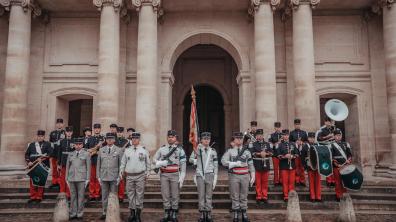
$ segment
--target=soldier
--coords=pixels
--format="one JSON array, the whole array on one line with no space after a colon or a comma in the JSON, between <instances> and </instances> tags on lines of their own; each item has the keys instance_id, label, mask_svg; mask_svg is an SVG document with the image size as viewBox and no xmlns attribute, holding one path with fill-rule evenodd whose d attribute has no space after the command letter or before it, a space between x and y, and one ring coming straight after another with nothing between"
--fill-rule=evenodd
<instances>
[{"instance_id":1,"label":"soldier","mask_svg":"<svg viewBox=\"0 0 396 222\"><path fill-rule=\"evenodd\" d=\"M75 150L68 155L66 169L66 173L67 183L70 189L71 196L70 203L70 219L81 219L82 221L84 206L84 197L85 189L89 182L90 172L91 162L90 164L91 159L89 154L83 147L84 138L74 138L74 144Z\"/></svg>"},{"instance_id":2,"label":"soldier","mask_svg":"<svg viewBox=\"0 0 396 222\"><path fill-rule=\"evenodd\" d=\"M238 222L239 218L239 212L243 213L242 214L242 222L248 222L249 220L247 214L248 193L249 183L251 187L255 181L255 170L254 168L251 154L247 146L243 146L243 133L239 132L234 132L233 136L235 146L227 151L223 156L221 161L224 167L228 167L228 171L230 194L232 203L233 219L234 222Z\"/></svg>"},{"instance_id":3,"label":"soldier","mask_svg":"<svg viewBox=\"0 0 396 222\"><path fill-rule=\"evenodd\" d=\"M128 128L127 131L127 138L128 140L132 140L132 135L134 131L135 133L135 129L133 128Z\"/></svg>"},{"instance_id":4,"label":"soldier","mask_svg":"<svg viewBox=\"0 0 396 222\"><path fill-rule=\"evenodd\" d=\"M117 137L115 143L116 146L122 149L122 152L124 152L126 148L130 145L128 140L124 138L124 127L117 127ZM125 178L122 178L119 184L118 191L118 195L119 201L121 204L125 198Z\"/></svg>"},{"instance_id":5,"label":"soldier","mask_svg":"<svg viewBox=\"0 0 396 222\"><path fill-rule=\"evenodd\" d=\"M334 131L334 135L335 143L332 143L331 149L333 160L333 173L335 181L336 200L339 201L343 194L347 191L344 187L342 183L340 172L340 168L345 165L351 164L352 160L352 150L350 144L347 142L343 142L342 139L342 132L339 128Z\"/></svg>"},{"instance_id":6,"label":"soldier","mask_svg":"<svg viewBox=\"0 0 396 222\"><path fill-rule=\"evenodd\" d=\"M150 174L150 156L148 151L144 147L140 145L140 133L134 131L131 136L132 142L132 146L125 150L122 159L120 169L120 178L126 176L126 188L128 195L130 214L128 221L131 222L141 222L141 212L143 208L144 192L145 185L146 181Z\"/></svg>"},{"instance_id":7,"label":"soldier","mask_svg":"<svg viewBox=\"0 0 396 222\"><path fill-rule=\"evenodd\" d=\"M99 201L100 195L100 186L96 173L96 167L98 154L97 154L100 148L101 148L105 141L104 142L105 139L103 135L101 135L101 124L97 123L93 125L94 130L94 134L91 138L90 136L88 143L89 143L88 148L89 153L90 151L91 159L91 170L89 186L89 193L90 201Z\"/></svg>"},{"instance_id":8,"label":"soldier","mask_svg":"<svg viewBox=\"0 0 396 222\"><path fill-rule=\"evenodd\" d=\"M112 123L110 126L110 133L114 133L112 134L117 135L117 128L118 128L117 124Z\"/></svg>"},{"instance_id":9,"label":"soldier","mask_svg":"<svg viewBox=\"0 0 396 222\"><path fill-rule=\"evenodd\" d=\"M256 201L258 205L262 205L268 202L268 182L270 166L270 159L273 154L273 151L271 147L271 144L264 141L263 133L263 129L257 129L256 134L256 142L253 143L253 147L250 150L253 157L253 161L255 169L256 196Z\"/></svg>"},{"instance_id":10,"label":"soldier","mask_svg":"<svg viewBox=\"0 0 396 222\"><path fill-rule=\"evenodd\" d=\"M282 181L282 179L280 175L279 164L280 161L278 157L278 151L277 153L278 146L281 141L282 136L281 129L281 123L279 122L275 122L274 125L274 133L271 134L268 139L268 142L272 144L273 151L272 162L273 160L274 178L274 185L276 186L281 185Z\"/></svg>"},{"instance_id":11,"label":"soldier","mask_svg":"<svg viewBox=\"0 0 396 222\"><path fill-rule=\"evenodd\" d=\"M91 127L86 127L83 129L84 137L83 144L83 148L88 149L89 147L89 141L92 136L92 131Z\"/></svg>"},{"instance_id":12,"label":"soldier","mask_svg":"<svg viewBox=\"0 0 396 222\"><path fill-rule=\"evenodd\" d=\"M52 145L53 151L50 156L51 169L52 173L52 183L50 187L51 188L55 187L59 187L60 181L60 172L58 171L57 154L59 151L60 141L65 138L65 131L63 128L63 119L59 118L56 121L56 129L50 133L49 140L50 141Z\"/></svg>"},{"instance_id":13,"label":"soldier","mask_svg":"<svg viewBox=\"0 0 396 222\"><path fill-rule=\"evenodd\" d=\"M247 133L251 135L250 136L248 135L244 135L244 138L243 143L245 144L251 143L255 142L250 140L252 139L249 137L254 137L256 133L257 127L257 121L251 121L250 123L250 127L247 132Z\"/></svg>"},{"instance_id":14,"label":"soldier","mask_svg":"<svg viewBox=\"0 0 396 222\"><path fill-rule=\"evenodd\" d=\"M298 139L301 139L303 143L308 142L307 132L301 129L301 120L299 118L295 118L297 119L294 119L294 125L295 129L290 132L290 139L289 137L290 142L296 143Z\"/></svg>"},{"instance_id":15,"label":"soldier","mask_svg":"<svg viewBox=\"0 0 396 222\"><path fill-rule=\"evenodd\" d=\"M97 162L96 173L98 180L101 185L102 191L102 203L103 209L102 216L99 218L102 220L106 219L106 213L108 201L108 197L110 192L117 193L118 191L118 187L120 180L119 175L119 171L121 163L123 152L120 148L114 145L115 141L115 134L111 133L106 133L106 143L107 145L101 148L98 153Z\"/></svg>"},{"instance_id":16,"label":"soldier","mask_svg":"<svg viewBox=\"0 0 396 222\"><path fill-rule=\"evenodd\" d=\"M288 200L288 195L290 191L296 189L294 188L295 182L295 159L298 155L299 154L297 149L294 143L289 142L289 130L287 129L283 129L282 132L282 142L279 144L278 153L280 160L280 168L282 179L283 190L284 200L286 203Z\"/></svg>"},{"instance_id":17,"label":"soldier","mask_svg":"<svg viewBox=\"0 0 396 222\"><path fill-rule=\"evenodd\" d=\"M308 135L308 142L304 144L301 153L301 159L303 162L304 168L307 170L308 174L309 181L310 197L311 202L321 202L321 177L319 173L318 169L315 170L310 167L312 166L309 166L308 161L310 161L309 158L310 147L314 145L315 141L315 132L309 132Z\"/></svg>"},{"instance_id":18,"label":"soldier","mask_svg":"<svg viewBox=\"0 0 396 222\"><path fill-rule=\"evenodd\" d=\"M66 138L60 141L60 147L57 155L58 159L58 167L60 170L60 192L65 192L67 197L70 198L70 193L69 188L66 182L66 167L68 155L73 151L74 151L73 144L72 136L73 134L73 129L70 125L65 128L66 134Z\"/></svg>"},{"instance_id":19,"label":"soldier","mask_svg":"<svg viewBox=\"0 0 396 222\"><path fill-rule=\"evenodd\" d=\"M157 169L160 168L160 174L161 190L163 201L163 205L165 213L164 217L160 222L165 222L170 220L176 222L179 205L179 198L180 200L179 191L183 184L185 178L186 172L186 157L185 153L183 149L180 145L175 145L177 132L174 130L169 130L167 133L167 138L168 144L163 146L158 149L153 158L154 163Z\"/></svg>"},{"instance_id":20,"label":"soldier","mask_svg":"<svg viewBox=\"0 0 396 222\"><path fill-rule=\"evenodd\" d=\"M296 185L303 186L305 187L306 186L305 181L305 172L303 163L303 159L301 157L301 153L303 148L304 142L303 142L301 137L300 137L298 138L297 139L295 143L294 143L299 153L295 160L296 166Z\"/></svg>"},{"instance_id":21,"label":"soldier","mask_svg":"<svg viewBox=\"0 0 396 222\"><path fill-rule=\"evenodd\" d=\"M328 117L326 116L324 119L324 123L325 125L321 127L317 134L317 140L319 143L322 142L326 142L334 140L334 136L333 132L335 128L333 121ZM333 175L326 177L326 183L328 187L330 187L335 186L335 182L334 173Z\"/></svg>"},{"instance_id":22,"label":"soldier","mask_svg":"<svg viewBox=\"0 0 396 222\"><path fill-rule=\"evenodd\" d=\"M201 135L201 142L198 146L197 152L193 151L190 157L189 162L196 166L196 174L195 176L199 199L199 210L201 214L199 222L212 222L212 217L211 212L213 207L212 206L212 194L217 182L218 172L218 159L216 150L210 146L211 132L202 132Z\"/></svg>"},{"instance_id":23,"label":"soldier","mask_svg":"<svg viewBox=\"0 0 396 222\"><path fill-rule=\"evenodd\" d=\"M48 167L50 166L50 162L47 158L42 156L47 156L51 154L52 152L52 148L50 143L46 141L44 141L45 135L45 131L43 130L38 130L37 133L37 137L36 141L29 144L28 143L27 149L25 153L25 159L26 163L29 168L33 166L35 161L39 158L41 158L42 163ZM31 179L30 180L30 198L28 202L28 203L32 203L36 202L38 203L42 201L44 192L44 187L40 187L34 186Z\"/></svg>"}]
</instances>

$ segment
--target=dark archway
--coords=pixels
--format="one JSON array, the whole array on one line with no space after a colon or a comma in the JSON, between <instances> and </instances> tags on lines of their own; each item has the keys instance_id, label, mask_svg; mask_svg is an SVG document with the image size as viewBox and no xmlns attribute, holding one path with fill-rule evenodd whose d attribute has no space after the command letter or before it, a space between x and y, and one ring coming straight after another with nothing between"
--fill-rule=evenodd
<instances>
[{"instance_id":1,"label":"dark archway","mask_svg":"<svg viewBox=\"0 0 396 222\"><path fill-rule=\"evenodd\" d=\"M225 139L225 132L224 128L225 124L224 109L224 102L222 97L219 91L212 87L208 85L198 85L194 87L196 94L197 112L200 132L208 131L212 133L212 140L211 145L214 141L215 143L213 146L217 151L220 157L224 153L225 145L224 143ZM189 154L192 152L192 147L189 141L188 137L190 128L189 127L189 121L191 109L191 96L189 92L184 98L183 127L183 139L185 151Z\"/></svg>"}]
</instances>

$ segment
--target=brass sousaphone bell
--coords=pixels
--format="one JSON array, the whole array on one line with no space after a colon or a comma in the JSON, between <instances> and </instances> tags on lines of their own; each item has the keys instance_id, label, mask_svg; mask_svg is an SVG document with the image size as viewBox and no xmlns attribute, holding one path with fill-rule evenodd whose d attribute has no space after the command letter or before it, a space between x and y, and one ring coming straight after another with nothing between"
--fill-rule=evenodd
<instances>
[{"instance_id":1,"label":"brass sousaphone bell","mask_svg":"<svg viewBox=\"0 0 396 222\"><path fill-rule=\"evenodd\" d=\"M332 99L328 101L327 101L324 108L326 115L331 119L335 121L343 121L348 117L349 113L348 107L347 106L343 101L336 99Z\"/></svg>"}]
</instances>

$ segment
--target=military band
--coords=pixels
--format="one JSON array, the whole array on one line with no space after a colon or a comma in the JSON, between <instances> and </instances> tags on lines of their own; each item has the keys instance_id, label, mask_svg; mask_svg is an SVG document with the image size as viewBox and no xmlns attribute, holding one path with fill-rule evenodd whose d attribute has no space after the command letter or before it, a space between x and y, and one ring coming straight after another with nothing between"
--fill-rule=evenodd
<instances>
[{"instance_id":1,"label":"military band","mask_svg":"<svg viewBox=\"0 0 396 222\"><path fill-rule=\"evenodd\" d=\"M202 132L201 135L201 142L198 146L197 151L193 151L190 156L189 160L196 168L195 180L197 185L200 217L198 221L201 222L212 222L212 216L211 212L213 208L212 203L212 199L213 191L216 186L218 175L218 158L216 150L210 146L211 134L210 132Z\"/></svg>"},{"instance_id":2,"label":"military band","mask_svg":"<svg viewBox=\"0 0 396 222\"><path fill-rule=\"evenodd\" d=\"M37 133L36 141L28 144L25 154L25 161L29 169L31 168L39 161L48 167L50 167L50 162L48 159L49 156L52 152L53 151L50 143L44 140L45 136L45 131L43 130L38 130ZM30 194L30 198L28 202L30 203L35 202L40 202L43 198L44 191L44 187L35 186L30 178L29 182L30 190L29 188Z\"/></svg>"},{"instance_id":3,"label":"military band","mask_svg":"<svg viewBox=\"0 0 396 222\"><path fill-rule=\"evenodd\" d=\"M89 153L83 148L84 138L75 138L73 142L75 150L69 154L67 158L66 169L66 176L67 184L69 187L71 196L70 201L70 212L69 217L71 220L76 219L82 219L83 215L84 205L84 199L85 189L88 185L90 176L91 164L91 159Z\"/></svg>"},{"instance_id":4,"label":"military band","mask_svg":"<svg viewBox=\"0 0 396 222\"><path fill-rule=\"evenodd\" d=\"M228 175L230 194L232 204L233 218L233 222L238 222L240 217L242 222L247 222L249 221L247 213L248 203L248 195L249 185L252 186L255 181L255 171L251 154L247 146L243 146L243 133L239 132L235 132L233 135L234 141L234 147L227 150L223 156L221 161L224 166L228 168Z\"/></svg>"},{"instance_id":5,"label":"military band","mask_svg":"<svg viewBox=\"0 0 396 222\"><path fill-rule=\"evenodd\" d=\"M70 125L63 130L63 119L56 119L56 130L51 132L49 138L51 143L44 141L45 131L38 129L36 141L29 144L25 154L26 163L29 169L38 161L45 165L52 167L52 186L60 184L60 192L65 192L70 199L70 219L83 217L85 190L89 184L89 197L91 201L102 199L102 215L99 219L106 219L108 197L110 192L118 193L121 201L124 197L125 188L128 198L130 214L128 218L128 222L141 222L145 187L152 168L148 150L140 144L141 134L129 127L124 138L124 128L114 124L110 124L110 132L104 137L101 133L101 124L97 123L93 124L93 131L89 126L83 129L84 137L72 139L73 129ZM309 197L312 202L321 202L321 171L312 165L312 148L322 143L328 144L333 172L326 178L334 177L336 198L337 202L346 191L341 174L342 169L352 163L352 152L350 144L344 141L341 130L336 128L331 118L325 118L325 125L316 132L307 132L301 129L301 119L294 119L295 129L291 132L287 129L282 130L280 122L274 122L274 132L269 135L267 143L264 139L264 130L257 128L257 121L251 121L249 130L245 133L239 132L233 133L229 148L221 158L222 165L228 168L228 180L233 213L232 220L246 222L250 221L247 214L249 186L255 185L257 205L261 206L268 202L268 191L270 171L274 170L274 186L282 184L283 199L287 203L290 190L295 190L295 185L305 185L305 171L307 171L309 188ZM164 212L161 222L178 221L180 194L186 175L186 165L187 157L175 131L170 129L167 133L167 144L159 148L153 157L154 171L159 171ZM212 210L213 206L212 196L218 180L218 154L215 148L211 147L211 132L201 132L200 142L196 150L191 153L188 161L195 166L194 181L197 187L198 199L199 222L213 222ZM30 202L41 202L45 188L34 185L30 179Z\"/></svg>"}]
</instances>

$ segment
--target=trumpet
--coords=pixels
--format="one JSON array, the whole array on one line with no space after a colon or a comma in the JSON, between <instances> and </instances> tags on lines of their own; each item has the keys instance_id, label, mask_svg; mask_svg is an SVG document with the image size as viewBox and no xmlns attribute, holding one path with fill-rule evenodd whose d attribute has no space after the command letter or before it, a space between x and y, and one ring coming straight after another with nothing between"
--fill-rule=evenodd
<instances>
[{"instance_id":1,"label":"trumpet","mask_svg":"<svg viewBox=\"0 0 396 222\"><path fill-rule=\"evenodd\" d=\"M104 142L105 141L100 141L99 143L92 148L88 149L87 152L89 152L90 156L92 156L96 154L97 154L97 153Z\"/></svg>"},{"instance_id":2,"label":"trumpet","mask_svg":"<svg viewBox=\"0 0 396 222\"><path fill-rule=\"evenodd\" d=\"M291 154L291 150L290 146L286 143L286 145L288 149L288 153L290 157L288 159L289 170L292 170L292 166L291 159L292 158Z\"/></svg>"},{"instance_id":3,"label":"trumpet","mask_svg":"<svg viewBox=\"0 0 396 222\"><path fill-rule=\"evenodd\" d=\"M246 137L251 140L249 141L253 143L256 142L256 138L251 134L249 130L244 132L244 137Z\"/></svg>"}]
</instances>

